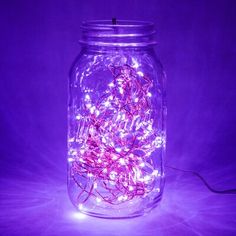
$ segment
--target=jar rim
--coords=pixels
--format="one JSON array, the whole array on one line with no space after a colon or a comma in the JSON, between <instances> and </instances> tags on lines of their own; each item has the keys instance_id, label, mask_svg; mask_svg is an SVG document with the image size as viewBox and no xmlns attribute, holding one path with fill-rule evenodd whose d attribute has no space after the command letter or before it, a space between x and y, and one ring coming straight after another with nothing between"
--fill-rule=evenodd
<instances>
[{"instance_id":1,"label":"jar rim","mask_svg":"<svg viewBox=\"0 0 236 236\"><path fill-rule=\"evenodd\" d=\"M120 20L116 21L116 24L113 24L111 20L90 20L88 21L83 21L81 26L82 28L91 26L98 27L141 27L154 26L154 23L150 21L146 21L132 20Z\"/></svg>"},{"instance_id":2,"label":"jar rim","mask_svg":"<svg viewBox=\"0 0 236 236\"><path fill-rule=\"evenodd\" d=\"M112 20L97 20L83 21L81 26L82 32L82 37L80 43L84 45L101 46L129 47L133 47L148 46L156 44L154 37L156 32L154 28L154 24L149 21L125 20L116 20L116 18L114 23Z\"/></svg>"}]
</instances>

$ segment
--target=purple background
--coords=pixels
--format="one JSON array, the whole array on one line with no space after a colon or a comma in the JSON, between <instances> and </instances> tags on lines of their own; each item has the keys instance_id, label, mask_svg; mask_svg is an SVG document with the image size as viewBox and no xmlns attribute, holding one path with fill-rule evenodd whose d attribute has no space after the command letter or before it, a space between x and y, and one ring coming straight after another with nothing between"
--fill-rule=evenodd
<instances>
[{"instance_id":1,"label":"purple background","mask_svg":"<svg viewBox=\"0 0 236 236\"><path fill-rule=\"evenodd\" d=\"M0 2L0 26L1 31L0 44L0 153L1 178L0 215L0 235L7 235L153 235L236 235L236 195L217 195L209 192L198 179L189 174L184 174L168 169L166 171L167 178L164 196L160 206L147 216L129 220L110 221L87 217L76 213L68 199L66 189L67 82L70 65L80 50L78 42L80 35L80 24L82 20L101 19L109 19L113 16L122 19L151 20L156 23L158 43L157 52L163 63L168 76L168 145L166 163L176 167L198 171L217 189L236 187L236 82L235 78L236 62L236 2L228 0L213 1L207 0L165 0L159 1L149 0L85 1L12 1Z\"/></svg>"}]
</instances>

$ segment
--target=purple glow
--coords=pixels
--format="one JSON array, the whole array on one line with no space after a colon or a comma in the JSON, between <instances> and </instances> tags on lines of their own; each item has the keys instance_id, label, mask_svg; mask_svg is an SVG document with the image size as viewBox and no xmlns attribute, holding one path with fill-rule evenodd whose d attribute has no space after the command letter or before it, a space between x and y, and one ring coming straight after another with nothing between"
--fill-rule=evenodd
<instances>
[{"instance_id":1,"label":"purple glow","mask_svg":"<svg viewBox=\"0 0 236 236\"><path fill-rule=\"evenodd\" d=\"M161 177L162 169L157 170L155 164L150 157L153 152L158 148L162 148L163 142L162 138L153 126L153 120L150 115L152 111L152 106L150 96L150 89L153 85L151 80L142 73L141 74L128 65L118 67L109 66L114 78L108 85L105 94L101 94L97 101L92 101L89 94L85 94L83 109L79 112L86 115L76 115L77 120L80 132L76 132L77 136L70 138L69 143L70 147L68 160L70 164L70 174L80 191L77 197L76 205L79 206L79 210L83 211L83 204L91 198L95 198L97 203L105 202L114 205L118 205L131 200L133 205L138 198L144 197L153 191L160 192L160 187L156 184ZM78 177L82 177L92 183L90 188L77 180ZM74 148L74 143L76 139L83 140L81 148ZM158 155L153 158L161 158ZM88 129L87 133L83 131Z\"/></svg>"},{"instance_id":2,"label":"purple glow","mask_svg":"<svg viewBox=\"0 0 236 236\"><path fill-rule=\"evenodd\" d=\"M236 232L236 195L218 195L208 192L199 180L189 175L180 175L170 170L166 170L166 186L160 206L145 217L115 221L79 216L71 204L66 191L66 167L67 103L68 69L80 49L78 42L81 21L88 19L110 19L115 16L119 19L139 19L153 21L157 27L158 53L165 67L168 77L167 89L168 93L168 131L167 164L184 169L191 169L201 173L211 185L218 189L225 189L235 187L236 177L236 85L235 74L236 62L235 1L225 0L219 1L201 0L197 1L141 0L97 1L93 0L67 1L1 1L0 14L1 35L0 40L0 69L1 73L0 86L0 210L0 235L18 236L33 235L49 235L102 236L106 235L161 236L188 236L205 235L234 236Z\"/></svg>"},{"instance_id":3,"label":"purple glow","mask_svg":"<svg viewBox=\"0 0 236 236\"><path fill-rule=\"evenodd\" d=\"M1 233L4 235L24 235L26 231L27 234L48 235L114 235L130 235L138 236L143 235L174 235L177 231L179 235L225 235L233 235L235 231L235 212L231 210L235 208L235 195L221 196L210 193L199 182L195 177L187 175L178 175L178 181L176 181L176 172L168 174L166 178L167 183L162 201L160 206L147 215L139 218L120 220L107 220L90 217L76 211L71 204L67 196L65 183L55 177L52 179L48 177L45 181L39 176L33 176L39 181L35 181L8 179L1 179L1 186L6 186L1 193L1 210L0 214L1 226ZM218 172L213 172L204 175L213 184L217 184L217 180ZM230 178L222 183L226 186L234 185L234 179ZM65 175L65 173L58 173L58 175ZM223 172L228 174L229 169ZM53 166L50 167L57 173Z\"/></svg>"}]
</instances>

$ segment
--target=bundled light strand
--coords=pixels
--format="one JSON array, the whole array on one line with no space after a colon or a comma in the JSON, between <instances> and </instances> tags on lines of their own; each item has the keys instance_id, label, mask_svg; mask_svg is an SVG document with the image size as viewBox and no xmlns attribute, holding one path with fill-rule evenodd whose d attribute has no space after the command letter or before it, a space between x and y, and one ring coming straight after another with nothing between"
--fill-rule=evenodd
<instances>
[{"instance_id":1,"label":"bundled light strand","mask_svg":"<svg viewBox=\"0 0 236 236\"><path fill-rule=\"evenodd\" d=\"M145 196L155 188L155 181L160 175L160 171L154 168L154 164L150 156L156 149L162 145L162 138L158 136L156 130L153 126L153 120L151 117L152 109L150 100L152 96L150 90L153 85L151 80L140 71L138 71L128 65L118 67L108 66L113 76L113 80L107 85L107 89L97 101L93 101L89 93L85 94L83 102L82 112L76 116L77 128L76 136L71 139L71 143L76 142L81 142L80 148L70 148L71 176L76 184L81 190L77 197L78 204L85 203L88 199L93 198L99 205L103 202L115 205L132 200L136 197L141 197ZM80 178L86 178L85 184L81 183Z\"/></svg>"}]
</instances>

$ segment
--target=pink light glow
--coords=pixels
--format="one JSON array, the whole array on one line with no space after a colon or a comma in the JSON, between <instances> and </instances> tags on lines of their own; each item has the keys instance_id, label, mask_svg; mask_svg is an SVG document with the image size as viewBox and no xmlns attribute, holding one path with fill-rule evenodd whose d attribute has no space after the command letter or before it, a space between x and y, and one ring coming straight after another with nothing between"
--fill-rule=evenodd
<instances>
[{"instance_id":1,"label":"pink light glow","mask_svg":"<svg viewBox=\"0 0 236 236\"><path fill-rule=\"evenodd\" d=\"M161 139L153 127L153 120L150 115L152 109L150 100L151 96L150 88L153 86L152 82L149 78L128 65L118 67L110 66L110 70L113 76L113 81L107 85L107 90L98 100L93 101L90 95L86 94L84 98L84 115L77 115L81 133L76 138L82 139L82 147L78 150L74 150L77 154L74 161L71 165L70 175L81 190L77 197L79 204L84 203L91 197L99 204L103 202L115 205L146 195L154 189L157 170L155 170L152 161L149 157L153 151L157 148L157 139ZM85 187L76 178L77 175L89 179ZM86 198L80 196L86 192Z\"/></svg>"}]
</instances>

